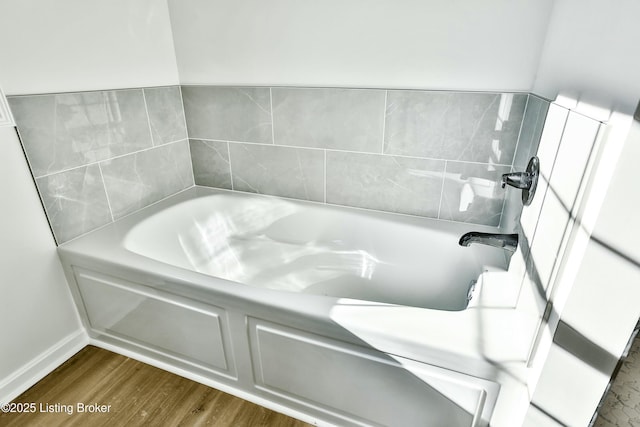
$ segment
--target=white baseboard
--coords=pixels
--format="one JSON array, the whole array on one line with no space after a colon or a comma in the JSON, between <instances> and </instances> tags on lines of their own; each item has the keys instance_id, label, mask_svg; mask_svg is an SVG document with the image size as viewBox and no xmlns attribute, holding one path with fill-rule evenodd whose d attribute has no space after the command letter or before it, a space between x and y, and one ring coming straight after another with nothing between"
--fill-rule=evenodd
<instances>
[{"instance_id":1,"label":"white baseboard","mask_svg":"<svg viewBox=\"0 0 640 427\"><path fill-rule=\"evenodd\" d=\"M89 343L89 338L84 329L79 329L66 337L28 362L10 376L0 381L0 404L6 403L10 402L50 373Z\"/></svg>"}]
</instances>

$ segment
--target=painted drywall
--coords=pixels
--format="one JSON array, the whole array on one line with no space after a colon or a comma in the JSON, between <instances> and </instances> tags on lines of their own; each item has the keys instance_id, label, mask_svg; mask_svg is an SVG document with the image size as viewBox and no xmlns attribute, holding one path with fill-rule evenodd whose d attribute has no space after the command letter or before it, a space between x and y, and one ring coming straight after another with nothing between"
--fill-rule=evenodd
<instances>
[{"instance_id":1,"label":"painted drywall","mask_svg":"<svg viewBox=\"0 0 640 427\"><path fill-rule=\"evenodd\" d=\"M0 252L0 323L2 327L2 349L0 353L0 401L17 386L11 383L12 376L28 370L52 349L57 347L71 335L80 332L81 327L56 250L52 235L48 225L14 127L0 127L0 193L3 199L0 215L0 233L3 243Z\"/></svg>"},{"instance_id":2,"label":"painted drywall","mask_svg":"<svg viewBox=\"0 0 640 427\"><path fill-rule=\"evenodd\" d=\"M637 75L640 68L640 57L637 53L640 36L640 27L637 23L637 18L640 14L640 2L633 0L618 0L614 2L603 0L564 0L555 2L536 79L533 88L534 93L553 99L558 93L562 93L582 102L626 113L632 113L640 98L640 80Z\"/></svg>"},{"instance_id":3,"label":"painted drywall","mask_svg":"<svg viewBox=\"0 0 640 427\"><path fill-rule=\"evenodd\" d=\"M63 2L47 2L39 0L9 1L0 0L0 74L3 89L7 95L44 93L168 85L178 84L178 76L166 0L117 0L103 1L67 0Z\"/></svg>"},{"instance_id":4,"label":"painted drywall","mask_svg":"<svg viewBox=\"0 0 640 427\"><path fill-rule=\"evenodd\" d=\"M411 0L401 1L349 1L278 0L267 2L259 0L168 0L181 84L194 84L269 86L287 85L345 87L450 89L500 91L529 91L532 86L553 0L489 0L480 2L465 0L453 2Z\"/></svg>"}]
</instances>

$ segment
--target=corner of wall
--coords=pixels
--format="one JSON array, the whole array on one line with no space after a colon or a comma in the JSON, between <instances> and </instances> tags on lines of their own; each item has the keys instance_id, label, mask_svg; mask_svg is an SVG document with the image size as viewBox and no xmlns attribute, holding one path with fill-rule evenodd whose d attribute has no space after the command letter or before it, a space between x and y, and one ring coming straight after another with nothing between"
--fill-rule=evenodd
<instances>
[{"instance_id":1,"label":"corner of wall","mask_svg":"<svg viewBox=\"0 0 640 427\"><path fill-rule=\"evenodd\" d=\"M85 328L79 328L28 361L17 370L12 373L8 378L3 379L0 383L0 405L10 402L24 392L58 367L76 353L89 344L89 338Z\"/></svg>"},{"instance_id":2,"label":"corner of wall","mask_svg":"<svg viewBox=\"0 0 640 427\"><path fill-rule=\"evenodd\" d=\"M2 363L0 367L0 400L9 399L23 391L81 347L86 344L85 333L73 303L47 222L15 130L12 126L0 128L0 189L9 202L3 206L3 220L0 224L0 230L5 248L2 273L0 288L3 298L3 308L0 312L0 323L6 326L3 336Z\"/></svg>"}]
</instances>

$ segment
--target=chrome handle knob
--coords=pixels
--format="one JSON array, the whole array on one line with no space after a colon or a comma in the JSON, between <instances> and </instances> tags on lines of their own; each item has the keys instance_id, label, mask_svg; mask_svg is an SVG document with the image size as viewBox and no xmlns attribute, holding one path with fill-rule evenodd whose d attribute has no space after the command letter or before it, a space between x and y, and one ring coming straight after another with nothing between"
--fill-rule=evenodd
<instances>
[{"instance_id":1,"label":"chrome handle knob","mask_svg":"<svg viewBox=\"0 0 640 427\"><path fill-rule=\"evenodd\" d=\"M522 201L525 206L529 205L533 198L537 185L539 170L539 159L536 157L532 157L528 164L525 172L516 172L503 174L501 178L501 187L505 188L507 184L515 188L523 190L522 197Z\"/></svg>"}]
</instances>

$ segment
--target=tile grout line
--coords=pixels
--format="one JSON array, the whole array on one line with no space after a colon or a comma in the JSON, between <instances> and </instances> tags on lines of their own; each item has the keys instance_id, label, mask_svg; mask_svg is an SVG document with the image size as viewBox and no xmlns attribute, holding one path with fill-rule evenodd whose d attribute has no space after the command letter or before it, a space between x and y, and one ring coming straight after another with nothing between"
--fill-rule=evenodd
<instances>
[{"instance_id":1,"label":"tile grout line","mask_svg":"<svg viewBox=\"0 0 640 427\"><path fill-rule=\"evenodd\" d=\"M443 201L444 191L444 185L446 177L447 164L447 160L445 160L445 161L442 178L441 191L439 205L437 217L438 220L442 219L441 218L441 210Z\"/></svg>"},{"instance_id":2,"label":"tile grout line","mask_svg":"<svg viewBox=\"0 0 640 427\"><path fill-rule=\"evenodd\" d=\"M272 145L276 145L275 142L275 128L274 123L273 104L273 100L272 89L273 88L269 87L270 101L271 131L272 141Z\"/></svg>"},{"instance_id":3,"label":"tile grout line","mask_svg":"<svg viewBox=\"0 0 640 427\"><path fill-rule=\"evenodd\" d=\"M155 139L153 135L153 129L152 131L150 116L145 93L145 89L141 88L142 92L143 100L145 107L145 108L147 119L148 128L150 133L150 138L153 146L155 147L156 145Z\"/></svg>"},{"instance_id":4,"label":"tile grout line","mask_svg":"<svg viewBox=\"0 0 640 427\"><path fill-rule=\"evenodd\" d=\"M324 152L324 202L326 205L327 201L327 150L323 150Z\"/></svg>"},{"instance_id":5,"label":"tile grout line","mask_svg":"<svg viewBox=\"0 0 640 427\"><path fill-rule=\"evenodd\" d=\"M109 161L127 156L141 153L181 142L189 139L184 138L178 140L165 143L155 146L148 147L143 149L123 154L100 160L95 161L88 163L57 171L49 173L35 177L36 179L48 177L58 174L72 171L80 168L85 167L91 166L99 163Z\"/></svg>"},{"instance_id":6,"label":"tile grout line","mask_svg":"<svg viewBox=\"0 0 640 427\"><path fill-rule=\"evenodd\" d=\"M227 150L229 161L229 169L231 184L231 190L234 191L235 191L234 187L233 172L232 170L231 153L229 141L226 141Z\"/></svg>"},{"instance_id":7,"label":"tile grout line","mask_svg":"<svg viewBox=\"0 0 640 427\"><path fill-rule=\"evenodd\" d=\"M331 148L312 147L289 145L264 143L258 142L240 141L220 139L204 138L190 138L205 141L224 142L228 142L232 144L240 144L257 145L273 147L279 147L309 150L324 150L332 152L352 153L353 154L371 155L389 157L396 157L413 159L437 161L443 161L463 163L469 164L486 165L501 167L509 167L512 165L505 164L460 160L456 160L441 158L435 158L416 156L411 156L400 154L391 154L387 153L383 154L374 152L360 151L347 150Z\"/></svg>"},{"instance_id":8,"label":"tile grout line","mask_svg":"<svg viewBox=\"0 0 640 427\"><path fill-rule=\"evenodd\" d=\"M101 166L100 162L98 162L98 166L100 175L102 181L109 210L112 222L115 222L115 220L112 207L110 201L110 200L106 186L106 184Z\"/></svg>"},{"instance_id":9,"label":"tile grout line","mask_svg":"<svg viewBox=\"0 0 640 427\"><path fill-rule=\"evenodd\" d=\"M187 143L189 150L189 156L190 160L192 177L194 185L195 185L195 174L193 165L193 161L191 155L191 144L187 125L186 120L186 112L184 106L184 99L181 85L177 85L179 91L182 110L183 116L183 121Z\"/></svg>"},{"instance_id":10,"label":"tile grout line","mask_svg":"<svg viewBox=\"0 0 640 427\"><path fill-rule=\"evenodd\" d=\"M188 128L186 120L186 111L184 107L185 101L184 103L184 98L181 85L177 85L180 95L181 105L182 103L183 121L186 135L189 140L189 135Z\"/></svg>"},{"instance_id":11,"label":"tile grout line","mask_svg":"<svg viewBox=\"0 0 640 427\"><path fill-rule=\"evenodd\" d=\"M185 141L187 146L188 156L188 158L192 181L192 186L195 185L195 177L193 165L193 160L191 154L191 144L188 138Z\"/></svg>"},{"instance_id":12,"label":"tile grout line","mask_svg":"<svg viewBox=\"0 0 640 427\"><path fill-rule=\"evenodd\" d=\"M383 109L382 124L382 135L381 154L384 154L385 134L386 128L386 118L387 114L386 114L388 98L388 90L385 90L384 103Z\"/></svg>"}]
</instances>

